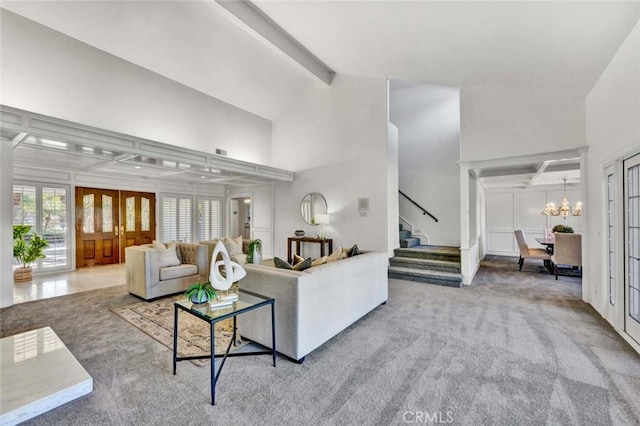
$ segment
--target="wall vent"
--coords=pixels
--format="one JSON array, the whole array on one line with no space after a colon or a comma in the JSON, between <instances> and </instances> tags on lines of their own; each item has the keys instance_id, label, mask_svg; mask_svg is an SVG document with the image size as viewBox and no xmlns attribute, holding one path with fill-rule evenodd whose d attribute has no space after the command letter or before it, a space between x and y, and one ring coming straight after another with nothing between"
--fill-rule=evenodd
<instances>
[{"instance_id":1,"label":"wall vent","mask_svg":"<svg viewBox=\"0 0 640 426\"><path fill-rule=\"evenodd\" d=\"M216 154L224 156L227 156L227 151L225 150L220 149L216 149Z\"/></svg>"}]
</instances>

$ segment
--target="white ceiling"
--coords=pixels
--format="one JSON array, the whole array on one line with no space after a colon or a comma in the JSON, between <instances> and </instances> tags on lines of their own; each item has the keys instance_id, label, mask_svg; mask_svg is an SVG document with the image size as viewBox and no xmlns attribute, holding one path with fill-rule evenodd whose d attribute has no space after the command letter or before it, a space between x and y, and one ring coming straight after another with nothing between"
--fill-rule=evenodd
<instances>
[{"instance_id":1,"label":"white ceiling","mask_svg":"<svg viewBox=\"0 0 640 426\"><path fill-rule=\"evenodd\" d=\"M204 93L270 120L274 119L303 91L314 81L281 54L270 48L226 17L213 2L191 1L2 1L2 7L97 48Z\"/></svg>"},{"instance_id":2,"label":"white ceiling","mask_svg":"<svg viewBox=\"0 0 640 426\"><path fill-rule=\"evenodd\" d=\"M257 5L286 31L338 73L373 76L444 85L484 84L505 86L563 88L586 95L640 17L640 2L605 1L601 2L584 1L522 2L394 1L293 1L256 1Z\"/></svg>"},{"instance_id":3,"label":"white ceiling","mask_svg":"<svg viewBox=\"0 0 640 426\"><path fill-rule=\"evenodd\" d=\"M425 83L455 86L477 84L570 90L582 96L587 94L640 16L640 1L471 2L445 1L259 1L253 2L268 16L324 63L339 73L393 78L392 90ZM274 120L316 80L286 56L225 13L214 0L152 1L2 1L2 7L154 72L267 119ZM555 170L552 163L539 162L494 170L481 168L474 171L486 187L500 188L504 187L523 188L560 182L566 176L569 183L579 180L579 164ZM194 180L203 179L196 173L181 172L180 178ZM109 162L109 169L120 168L125 162Z\"/></svg>"},{"instance_id":4,"label":"white ceiling","mask_svg":"<svg viewBox=\"0 0 640 426\"><path fill-rule=\"evenodd\" d=\"M562 88L586 95L640 16L640 1L470 2L446 1L254 1L257 6L319 59L339 73L380 77L442 85L489 84L504 86ZM270 120L274 119L315 81L291 60L229 17L214 0L140 1L50 1L2 1L2 7L133 63Z\"/></svg>"}]
</instances>

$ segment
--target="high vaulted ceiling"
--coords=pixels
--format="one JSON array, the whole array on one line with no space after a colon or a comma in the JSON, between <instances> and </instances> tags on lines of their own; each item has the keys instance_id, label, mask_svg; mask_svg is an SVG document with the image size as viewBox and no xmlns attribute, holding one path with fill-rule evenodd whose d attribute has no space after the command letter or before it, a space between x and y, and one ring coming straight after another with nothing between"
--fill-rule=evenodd
<instances>
[{"instance_id":1,"label":"high vaulted ceiling","mask_svg":"<svg viewBox=\"0 0 640 426\"><path fill-rule=\"evenodd\" d=\"M640 17L640 2L598 1L467 1L293 1L256 1L259 7L290 34L337 72L457 86L468 84L493 84L502 86L564 88L586 95Z\"/></svg>"},{"instance_id":2,"label":"high vaulted ceiling","mask_svg":"<svg viewBox=\"0 0 640 426\"><path fill-rule=\"evenodd\" d=\"M586 96L640 16L640 1L504 1L496 2L474 1L258 1L247 6L267 16L265 21L286 32L285 36L300 44L329 69L339 73L395 79L395 89L418 84L460 86L471 84L494 85L504 87L559 89ZM229 10L222 0L134 1L2 1L2 7L156 73L267 119L274 120L313 84L323 84L309 72L299 58L289 56L256 29ZM472 170L484 185L497 188L510 186L523 189L555 182L566 176L569 183L579 180L579 163L565 158L497 168L482 166ZM214 181L219 178L182 170L181 176ZM108 162L109 167L120 167L122 163L137 160L116 158ZM168 171L157 169L161 177Z\"/></svg>"},{"instance_id":3,"label":"high vaulted ceiling","mask_svg":"<svg viewBox=\"0 0 640 426\"><path fill-rule=\"evenodd\" d=\"M457 86L468 84L488 84L504 86L556 88L570 90L586 95L640 17L640 1L463 2L453 1L313 1L254 1L262 11L324 63L339 73ZM2 1L2 7L190 87L271 120L276 118L315 81L294 61L255 34L250 28L229 17L217 0L179 1Z\"/></svg>"}]
</instances>

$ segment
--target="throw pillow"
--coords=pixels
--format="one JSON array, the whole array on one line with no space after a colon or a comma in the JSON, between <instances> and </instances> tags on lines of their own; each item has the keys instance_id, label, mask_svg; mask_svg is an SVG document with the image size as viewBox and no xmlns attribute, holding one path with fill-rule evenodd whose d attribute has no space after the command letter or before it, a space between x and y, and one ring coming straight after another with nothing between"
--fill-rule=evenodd
<instances>
[{"instance_id":1,"label":"throw pillow","mask_svg":"<svg viewBox=\"0 0 640 426\"><path fill-rule=\"evenodd\" d=\"M312 261L312 265L313 267L321 265L327 263L327 257L329 256L323 256Z\"/></svg>"},{"instance_id":2,"label":"throw pillow","mask_svg":"<svg viewBox=\"0 0 640 426\"><path fill-rule=\"evenodd\" d=\"M358 248L357 244L354 244L347 252L347 257L352 257L360 254L359 248Z\"/></svg>"},{"instance_id":3,"label":"throw pillow","mask_svg":"<svg viewBox=\"0 0 640 426\"><path fill-rule=\"evenodd\" d=\"M293 267L292 269L298 271L302 271L304 270L312 267L312 261L311 257L305 259L301 262L296 263Z\"/></svg>"},{"instance_id":4,"label":"throw pillow","mask_svg":"<svg viewBox=\"0 0 640 426\"><path fill-rule=\"evenodd\" d=\"M347 257L342 248L343 247L339 247L337 250L330 254L327 258L327 263L335 261L346 258Z\"/></svg>"},{"instance_id":5,"label":"throw pillow","mask_svg":"<svg viewBox=\"0 0 640 426\"><path fill-rule=\"evenodd\" d=\"M240 244L237 243L237 239L225 238L223 243L230 257L240 258L243 254L242 249L242 243L240 236Z\"/></svg>"},{"instance_id":6,"label":"throw pillow","mask_svg":"<svg viewBox=\"0 0 640 426\"><path fill-rule=\"evenodd\" d=\"M235 238L233 238L233 241L239 246L242 251L243 247L243 237L242 235Z\"/></svg>"},{"instance_id":7,"label":"throw pillow","mask_svg":"<svg viewBox=\"0 0 640 426\"><path fill-rule=\"evenodd\" d=\"M284 260L277 257L274 257L274 263L276 268L286 269L290 270L293 268L292 267L289 263Z\"/></svg>"},{"instance_id":8,"label":"throw pillow","mask_svg":"<svg viewBox=\"0 0 640 426\"><path fill-rule=\"evenodd\" d=\"M165 245L159 242L154 240L152 243L152 247L156 249L159 253L159 267L179 266L181 263L177 256L177 247L175 243L171 243L166 248Z\"/></svg>"},{"instance_id":9,"label":"throw pillow","mask_svg":"<svg viewBox=\"0 0 640 426\"><path fill-rule=\"evenodd\" d=\"M294 254L293 264L295 265L296 264L305 260L305 258L296 254Z\"/></svg>"}]
</instances>

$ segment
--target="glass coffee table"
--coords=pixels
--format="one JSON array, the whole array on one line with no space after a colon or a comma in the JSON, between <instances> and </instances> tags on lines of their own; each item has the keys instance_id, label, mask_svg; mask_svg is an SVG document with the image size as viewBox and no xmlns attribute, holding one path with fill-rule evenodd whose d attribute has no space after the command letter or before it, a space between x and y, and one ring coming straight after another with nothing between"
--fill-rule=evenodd
<instances>
[{"instance_id":1,"label":"glass coffee table","mask_svg":"<svg viewBox=\"0 0 640 426\"><path fill-rule=\"evenodd\" d=\"M237 293L238 300L227 306L210 308L208 305L203 308L196 306L186 298L174 303L173 366L173 374L176 375L177 362L186 360L203 359L210 359L211 367L211 387L212 405L215 405L215 387L227 357L249 356L256 355L272 355L274 368L276 364L275 299L240 289ZM272 348L258 351L230 353L231 347L235 345L237 334L237 316L267 306L271 307ZM211 351L209 355L178 357L178 315L180 309L210 323L210 331ZM215 354L215 324L231 318L233 319L233 335L224 354ZM216 370L215 358L222 358L219 368Z\"/></svg>"}]
</instances>

